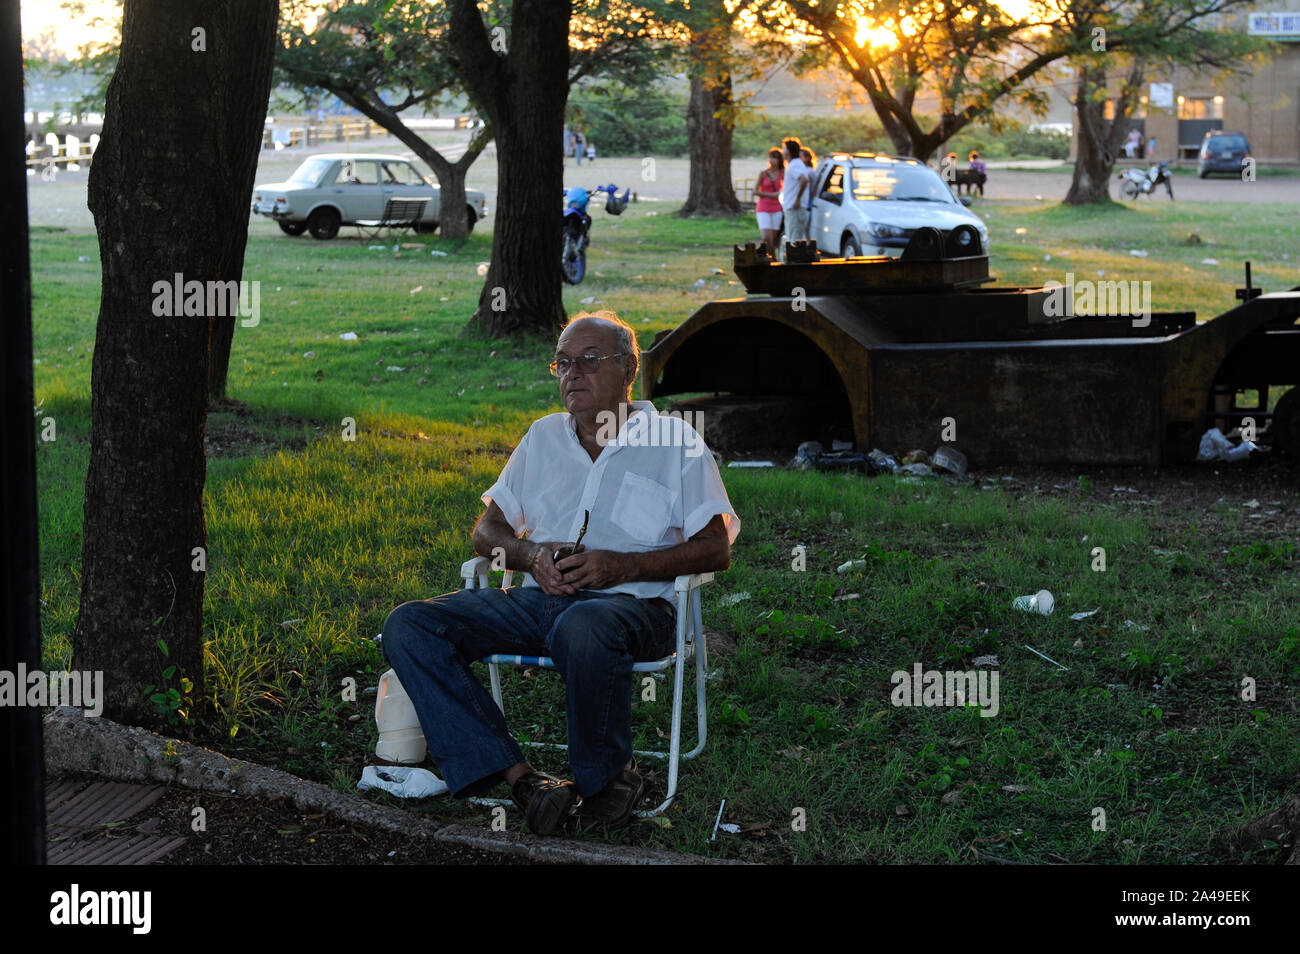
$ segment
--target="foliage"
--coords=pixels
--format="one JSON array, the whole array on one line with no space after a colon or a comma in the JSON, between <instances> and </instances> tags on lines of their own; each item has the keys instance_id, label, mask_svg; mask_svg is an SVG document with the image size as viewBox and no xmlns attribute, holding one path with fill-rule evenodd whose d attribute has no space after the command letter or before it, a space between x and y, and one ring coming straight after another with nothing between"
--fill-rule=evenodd
<instances>
[{"instance_id":1,"label":"foliage","mask_svg":"<svg viewBox=\"0 0 1300 954\"><path fill-rule=\"evenodd\" d=\"M671 94L656 86L647 86L636 89L617 84L580 88L569 97L568 120L572 128L582 130L601 156L682 156L688 151L685 117L685 97Z\"/></svg>"},{"instance_id":2,"label":"foliage","mask_svg":"<svg viewBox=\"0 0 1300 954\"><path fill-rule=\"evenodd\" d=\"M194 686L193 681L179 669L177 665L170 663L167 643L159 638L156 644L166 665L161 674L161 679L158 685L148 685L141 688L141 695L151 703L170 727L184 722L188 722L193 704L192 693Z\"/></svg>"},{"instance_id":3,"label":"foliage","mask_svg":"<svg viewBox=\"0 0 1300 954\"><path fill-rule=\"evenodd\" d=\"M878 124L862 115L803 116L793 117L761 113L744 121L736 131L734 151L737 156L761 156L787 136L795 135L820 157L832 151L854 152L859 151L893 152L893 144ZM956 151L963 160L968 151L976 148L985 158L1030 157L1065 159L1069 153L1069 137L1059 133L1032 130L1018 123L1005 123L1000 131L981 124L972 125L949 141L948 147Z\"/></svg>"},{"instance_id":4,"label":"foliage","mask_svg":"<svg viewBox=\"0 0 1300 954\"><path fill-rule=\"evenodd\" d=\"M945 146L950 150L956 152L963 163L970 150L978 150L983 158L1038 157L1063 160L1069 158L1070 136L1064 133L1048 130L1033 130L1019 123L1007 125L1001 132L995 132L985 125L972 125L951 139Z\"/></svg>"},{"instance_id":5,"label":"foliage","mask_svg":"<svg viewBox=\"0 0 1300 954\"><path fill-rule=\"evenodd\" d=\"M759 17L769 28L809 37L863 88L897 151L928 158L961 129L979 120L997 126L996 103L1008 97L1041 116L1047 105L1046 89L1032 81L1050 65L1074 58L1101 55L1153 53L1178 62L1228 62L1239 47L1228 35L1201 28L1215 16L1244 4L1248 0L1087 0L1033 0L1022 19L1013 17L994 0L966 0L937 4L924 0L846 0L830 10L815 0L768 0ZM918 115L917 104L930 96L939 100L936 116Z\"/></svg>"}]
</instances>

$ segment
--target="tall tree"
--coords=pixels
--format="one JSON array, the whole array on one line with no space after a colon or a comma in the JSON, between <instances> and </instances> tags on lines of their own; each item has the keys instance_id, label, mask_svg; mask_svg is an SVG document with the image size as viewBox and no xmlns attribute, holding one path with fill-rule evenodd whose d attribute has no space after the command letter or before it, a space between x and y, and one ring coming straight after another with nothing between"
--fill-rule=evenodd
<instances>
[{"instance_id":1,"label":"tall tree","mask_svg":"<svg viewBox=\"0 0 1300 954\"><path fill-rule=\"evenodd\" d=\"M403 112L464 100L467 87L449 61L449 6L414 0L359 0L331 5L318 18L319 0L290 0L284 11L281 48L276 57L277 75L307 98L320 89L329 92L397 137L433 170L439 182L442 203L439 226L445 238L463 238L467 233L466 173L493 136L490 124L478 127L457 159L445 155L403 122ZM575 0L570 26L569 87L582 80L612 77L626 83L640 84L653 79L654 51L651 41L652 23L641 9L612 0ZM509 19L505 3L495 2L485 5L491 23L503 31L491 37L499 53L505 50L504 24Z\"/></svg>"},{"instance_id":2,"label":"tall tree","mask_svg":"<svg viewBox=\"0 0 1300 954\"><path fill-rule=\"evenodd\" d=\"M204 431L211 336L222 319L213 315L213 297L182 295L197 306L175 314L174 282L238 281L242 275L249 207L264 123L276 37L277 0L193 0L185 4L125 0L119 60L108 89L104 131L89 178L89 206L95 218L102 261L102 291L92 371L91 457L85 492L80 615L74 633L74 668L105 672L105 715L142 725L158 722L159 710L140 694L142 685L174 688L186 677L201 694L203 663L202 612L206 542L202 498L205 476Z\"/></svg>"},{"instance_id":3,"label":"tall tree","mask_svg":"<svg viewBox=\"0 0 1300 954\"><path fill-rule=\"evenodd\" d=\"M1122 143L1140 101L1141 86L1153 69L1183 66L1208 67L1230 72L1243 72L1264 43L1234 28L1231 18L1252 0L1092 0L1043 0L1045 7L1055 7L1062 27L1089 41L1084 53L1073 58L1077 71L1074 100L1077 129L1077 157L1065 205L1081 205L1110 202L1109 184ZM1111 88L1110 79L1118 74L1119 83L1111 101L1111 119L1106 119L1106 107Z\"/></svg>"},{"instance_id":4,"label":"tall tree","mask_svg":"<svg viewBox=\"0 0 1300 954\"><path fill-rule=\"evenodd\" d=\"M664 33L675 40L689 80L690 95L687 113L688 146L690 161L687 199L678 213L683 216L733 216L743 211L734 191L731 167L734 128L743 105L737 94L737 84L759 78L765 73L791 61L796 53L783 36L768 29L754 16L765 0L693 0L685 4L665 0L651 9L664 24Z\"/></svg>"},{"instance_id":5,"label":"tall tree","mask_svg":"<svg viewBox=\"0 0 1300 954\"><path fill-rule=\"evenodd\" d=\"M1113 103L1113 119L1105 119L1104 109L1107 86L1107 70L1105 65L1085 63L1079 64L1074 98L1077 139L1077 155L1070 187L1064 200L1066 206L1109 202L1109 181L1131 118L1134 114L1145 73L1145 61L1141 58L1132 58Z\"/></svg>"},{"instance_id":6,"label":"tall tree","mask_svg":"<svg viewBox=\"0 0 1300 954\"><path fill-rule=\"evenodd\" d=\"M448 0L450 15L448 36L452 61L475 103L486 115L497 139L498 195L490 268L471 323L494 337L526 331L545 333L558 328L564 319L560 263L560 199L563 177L561 142L568 89L570 0L512 0L508 18L489 27L474 0Z\"/></svg>"},{"instance_id":7,"label":"tall tree","mask_svg":"<svg viewBox=\"0 0 1300 954\"><path fill-rule=\"evenodd\" d=\"M731 170L733 132L735 123L734 80L735 12L729 12L722 0L701 0L692 4L684 17L690 31L687 47L690 94L687 116L687 129L690 160L687 199L678 213L683 216L699 215L710 216L741 214L742 208L735 195Z\"/></svg>"},{"instance_id":8,"label":"tall tree","mask_svg":"<svg viewBox=\"0 0 1300 954\"><path fill-rule=\"evenodd\" d=\"M942 144L970 123L991 116L995 102L1008 95L1041 112L1046 102L1045 93L1027 84L1040 70L1074 50L1073 36L1057 36L1047 29L1051 24L1032 19L1011 18L995 0L847 0L838 4L823 4L810 0L773 0L763 11L764 22L796 32L803 29L822 41L840 65L864 91L897 153L928 160ZM938 116L918 116L918 95L929 93L938 99ZM1044 39L1037 46L1026 44L1026 37L1036 29Z\"/></svg>"},{"instance_id":9,"label":"tall tree","mask_svg":"<svg viewBox=\"0 0 1300 954\"><path fill-rule=\"evenodd\" d=\"M309 14L320 5L314 0L290 0L282 25L281 47L276 56L276 69L285 82L308 95L317 90L326 90L394 135L432 169L440 186L439 228L445 238L458 239L468 235L469 213L464 182L469 168L491 139L491 127L485 124L472 133L463 152L455 160L445 155L403 122L401 113L456 98L461 92L460 78L447 61L447 6L409 0L360 0L333 7L312 25Z\"/></svg>"}]
</instances>

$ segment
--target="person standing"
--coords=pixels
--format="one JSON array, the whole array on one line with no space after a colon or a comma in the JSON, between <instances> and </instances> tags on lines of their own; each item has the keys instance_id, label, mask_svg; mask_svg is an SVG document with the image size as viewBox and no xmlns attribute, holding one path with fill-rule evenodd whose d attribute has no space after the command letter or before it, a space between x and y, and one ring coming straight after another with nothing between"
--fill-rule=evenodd
<instances>
[{"instance_id":1,"label":"person standing","mask_svg":"<svg viewBox=\"0 0 1300 954\"><path fill-rule=\"evenodd\" d=\"M566 158L572 153L572 134L567 123L563 126L563 139L562 156Z\"/></svg>"},{"instance_id":2,"label":"person standing","mask_svg":"<svg viewBox=\"0 0 1300 954\"><path fill-rule=\"evenodd\" d=\"M806 206L807 193L811 190L811 172L801 158L802 145L798 139L793 137L785 140L784 145L787 162L782 192L782 201L786 230L786 241L791 242L808 239L808 212Z\"/></svg>"},{"instance_id":3,"label":"person standing","mask_svg":"<svg viewBox=\"0 0 1300 954\"><path fill-rule=\"evenodd\" d=\"M982 198L984 194L984 187L987 177L987 168L977 150L971 150L968 156L969 162L969 180L967 184L967 194L969 195L976 188Z\"/></svg>"},{"instance_id":4,"label":"person standing","mask_svg":"<svg viewBox=\"0 0 1300 954\"><path fill-rule=\"evenodd\" d=\"M805 146L801 148L801 159L809 171L810 176L803 207L808 211L808 220L807 227L808 237L812 239L813 224L812 213L812 206L815 188L817 160L814 152Z\"/></svg>"},{"instance_id":5,"label":"person standing","mask_svg":"<svg viewBox=\"0 0 1300 954\"><path fill-rule=\"evenodd\" d=\"M574 154L579 168L582 164L582 160L585 153L585 135L579 130L575 130L574 137Z\"/></svg>"},{"instance_id":6,"label":"person standing","mask_svg":"<svg viewBox=\"0 0 1300 954\"><path fill-rule=\"evenodd\" d=\"M778 241L782 224L782 208L780 200L784 178L784 164L783 155L780 149L772 148L768 155L768 164L759 174L755 182L756 213L762 241L766 246L770 255L777 256L779 252Z\"/></svg>"}]
</instances>

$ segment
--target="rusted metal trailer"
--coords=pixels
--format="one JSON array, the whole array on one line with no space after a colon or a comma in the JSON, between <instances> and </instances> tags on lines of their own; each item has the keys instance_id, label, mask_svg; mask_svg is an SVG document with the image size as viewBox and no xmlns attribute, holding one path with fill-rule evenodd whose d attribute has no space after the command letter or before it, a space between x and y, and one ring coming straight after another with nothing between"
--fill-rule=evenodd
<instances>
[{"instance_id":1,"label":"rusted metal trailer","mask_svg":"<svg viewBox=\"0 0 1300 954\"><path fill-rule=\"evenodd\" d=\"M1198 325L1194 312L1075 315L1067 294L1078 288L989 286L988 261L975 235L918 230L900 258L831 259L819 255L811 242L788 245L787 264L770 259L764 246L735 248L735 270L750 296L709 302L676 329L660 334L642 357L642 393L648 397L685 396L676 406L701 412L710 445L730 449L793 447L803 439L850 440L861 450L955 445L976 465L1010 464L1156 465L1193 459L1207 427L1255 426L1263 442L1300 456L1300 388L1286 392L1270 413L1268 392L1300 383L1300 289L1266 295L1249 285L1238 291L1240 306ZM1240 402L1247 390L1259 396L1250 407Z\"/></svg>"}]
</instances>

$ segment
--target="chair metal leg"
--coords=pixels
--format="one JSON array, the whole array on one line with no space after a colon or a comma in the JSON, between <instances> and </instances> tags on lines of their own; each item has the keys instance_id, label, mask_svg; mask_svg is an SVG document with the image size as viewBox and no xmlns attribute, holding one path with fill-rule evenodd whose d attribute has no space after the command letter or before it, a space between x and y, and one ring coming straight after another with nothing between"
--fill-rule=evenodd
<instances>
[{"instance_id":1,"label":"chair metal leg","mask_svg":"<svg viewBox=\"0 0 1300 954\"><path fill-rule=\"evenodd\" d=\"M692 619L690 611L693 592L689 591L683 593L678 605L676 651L673 669L674 686L673 691L672 718L668 764L668 789L666 799L653 810L635 812L640 817L653 817L667 810L675 798L677 787L681 751L681 722L683 703L684 673L683 664L686 646L686 633Z\"/></svg>"},{"instance_id":2,"label":"chair metal leg","mask_svg":"<svg viewBox=\"0 0 1300 954\"><path fill-rule=\"evenodd\" d=\"M693 595L692 620L695 635L697 712L697 730L698 744L690 751L683 754L683 759L692 759L699 755L705 747L707 734L706 699L706 683L707 651L703 632L700 594L697 590Z\"/></svg>"}]
</instances>

